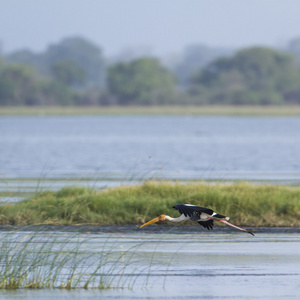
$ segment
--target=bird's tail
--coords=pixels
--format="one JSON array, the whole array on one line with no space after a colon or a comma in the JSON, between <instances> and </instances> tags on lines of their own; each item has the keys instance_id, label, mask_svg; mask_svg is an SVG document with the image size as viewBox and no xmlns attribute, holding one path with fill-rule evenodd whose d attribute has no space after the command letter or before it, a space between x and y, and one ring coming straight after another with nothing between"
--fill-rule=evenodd
<instances>
[{"instance_id":1,"label":"bird's tail","mask_svg":"<svg viewBox=\"0 0 300 300\"><path fill-rule=\"evenodd\" d=\"M215 213L211 216L215 219L218 220L224 220L229 221L230 219L230 218L223 215L217 214L219 213Z\"/></svg>"}]
</instances>

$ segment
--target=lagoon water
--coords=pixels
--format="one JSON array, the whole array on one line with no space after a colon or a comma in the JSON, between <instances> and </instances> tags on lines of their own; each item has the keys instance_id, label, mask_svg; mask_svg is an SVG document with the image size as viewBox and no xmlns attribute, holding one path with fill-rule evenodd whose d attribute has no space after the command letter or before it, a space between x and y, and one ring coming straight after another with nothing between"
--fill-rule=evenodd
<instances>
[{"instance_id":1,"label":"lagoon water","mask_svg":"<svg viewBox=\"0 0 300 300\"><path fill-rule=\"evenodd\" d=\"M90 178L97 184L109 185L112 181L116 183L138 181L149 178L190 179L211 179L219 181L235 179L250 180L266 180L296 182L300 182L300 117L231 117L195 116L62 116L60 117L0 117L0 178L32 178L36 179L55 178L73 180Z\"/></svg>"},{"instance_id":2,"label":"lagoon water","mask_svg":"<svg viewBox=\"0 0 300 300\"><path fill-rule=\"evenodd\" d=\"M121 283L121 288L104 290L92 289L87 290L79 289L68 291L56 289L48 289L5 291L0 291L0 299L52 299L56 297L63 299L178 299L300 299L300 238L299 233L257 233L255 237L239 232L226 233L222 232L210 233L200 229L192 233L176 233L170 232L154 233L150 230L143 232L137 230L125 233L100 233L87 235L82 233L78 236L88 240L80 246L86 249L106 249L111 255L124 253L119 261L119 266L125 263L126 268L122 275L121 281L118 277L119 271L115 271L118 279L112 283ZM54 235L64 238L67 233L57 233ZM53 238L53 233L43 232L44 237L50 234ZM77 234L73 239L78 240ZM130 282L130 289L126 288Z\"/></svg>"}]
</instances>

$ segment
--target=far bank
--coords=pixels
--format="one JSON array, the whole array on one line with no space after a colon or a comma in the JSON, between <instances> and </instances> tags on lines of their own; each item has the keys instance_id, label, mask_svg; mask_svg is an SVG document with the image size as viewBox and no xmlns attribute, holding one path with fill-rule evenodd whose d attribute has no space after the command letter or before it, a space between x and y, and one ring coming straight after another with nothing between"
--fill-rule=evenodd
<instances>
[{"instance_id":1,"label":"far bank","mask_svg":"<svg viewBox=\"0 0 300 300\"><path fill-rule=\"evenodd\" d=\"M23 116L37 116L60 115L190 115L195 116L199 115L230 116L300 116L300 106L293 106L6 106L0 107L0 116Z\"/></svg>"}]
</instances>

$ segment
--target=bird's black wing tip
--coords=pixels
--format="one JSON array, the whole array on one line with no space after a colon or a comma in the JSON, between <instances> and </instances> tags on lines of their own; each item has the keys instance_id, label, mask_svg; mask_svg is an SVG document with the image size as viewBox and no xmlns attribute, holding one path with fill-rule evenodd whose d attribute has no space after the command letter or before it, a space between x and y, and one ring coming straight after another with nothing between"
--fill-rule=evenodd
<instances>
[{"instance_id":1,"label":"bird's black wing tip","mask_svg":"<svg viewBox=\"0 0 300 300\"><path fill-rule=\"evenodd\" d=\"M198 221L198 224L202 226L208 230L212 230L214 225L214 224L213 220L208 220L206 221Z\"/></svg>"}]
</instances>

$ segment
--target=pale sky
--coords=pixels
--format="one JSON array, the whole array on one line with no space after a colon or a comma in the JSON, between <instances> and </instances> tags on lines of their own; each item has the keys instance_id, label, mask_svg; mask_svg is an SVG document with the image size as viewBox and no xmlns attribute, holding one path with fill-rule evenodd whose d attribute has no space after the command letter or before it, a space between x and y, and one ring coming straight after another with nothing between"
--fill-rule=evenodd
<instances>
[{"instance_id":1,"label":"pale sky","mask_svg":"<svg viewBox=\"0 0 300 300\"><path fill-rule=\"evenodd\" d=\"M279 46L294 38L300 37L300 0L0 0L0 41L3 53L26 48L36 52L44 51L49 44L57 43L65 37L76 36L82 36L101 47L106 55L114 55L126 48L135 47L150 47L153 53L160 54L176 53L182 51L186 45L203 43L213 47L222 47L239 48L256 45Z\"/></svg>"}]
</instances>

